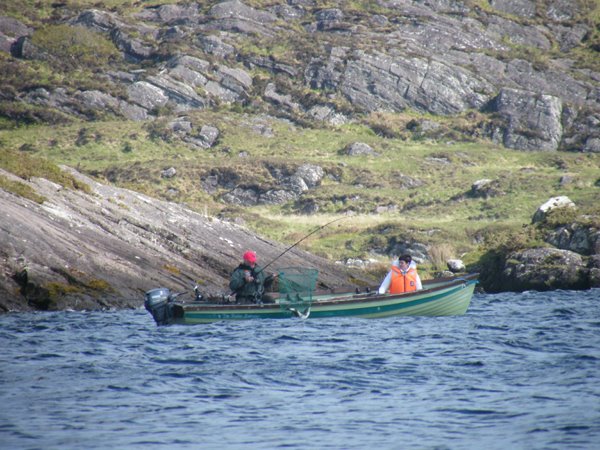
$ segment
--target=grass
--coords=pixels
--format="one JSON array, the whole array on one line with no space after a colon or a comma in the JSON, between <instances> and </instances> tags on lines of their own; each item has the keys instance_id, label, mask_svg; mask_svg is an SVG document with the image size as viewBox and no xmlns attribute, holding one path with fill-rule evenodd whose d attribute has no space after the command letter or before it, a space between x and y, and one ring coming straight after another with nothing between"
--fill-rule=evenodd
<instances>
[{"instance_id":1,"label":"grass","mask_svg":"<svg viewBox=\"0 0 600 450\"><path fill-rule=\"evenodd\" d=\"M358 123L337 128L301 128L266 117L256 118L224 110L195 113L189 117L197 129L207 123L217 126L221 133L218 143L213 149L193 149L177 139L151 139L146 123L111 121L48 126L34 126L0 131L0 142L15 159L7 169L25 177L38 173L57 178L57 173L34 164L34 159L69 165L124 187L187 204L197 211L243 217L249 226L262 234L290 245L319 226L343 214L353 214L352 219L338 222L332 230L326 229L301 242L300 247L333 259L373 257L385 260L386 256L373 251L373 238L379 227L388 226L395 230L395 236L434 245L449 242L463 253L478 252L478 244L471 237L487 227L500 225L516 230L529 223L535 210L551 196L568 195L578 206L581 212L597 212L599 154L521 152L500 148L485 142L466 142L444 143L379 137L367 124ZM336 179L325 177L320 186L303 195L320 206L319 214L307 216L296 212L293 205L259 206L248 209L232 208L199 188L199 180L212 169L219 168L239 174L241 181L267 186L275 183L268 171L267 166L292 167L307 162L319 165ZM496 179L500 195L486 199L468 196L472 183L483 178ZM351 142L367 142L381 156L349 157L340 151ZM404 189L398 181L403 174L423 183L421 187ZM176 167L177 177L168 180L160 177L161 169ZM273 137L266 137L256 131L256 124L271 128ZM377 214L377 206L396 205L395 211ZM569 173L575 181L561 187L560 178ZM14 161L22 161L30 170L22 174ZM250 154L248 158L237 157L242 150ZM399 123L405 119L387 115Z\"/></svg>"}]
</instances>

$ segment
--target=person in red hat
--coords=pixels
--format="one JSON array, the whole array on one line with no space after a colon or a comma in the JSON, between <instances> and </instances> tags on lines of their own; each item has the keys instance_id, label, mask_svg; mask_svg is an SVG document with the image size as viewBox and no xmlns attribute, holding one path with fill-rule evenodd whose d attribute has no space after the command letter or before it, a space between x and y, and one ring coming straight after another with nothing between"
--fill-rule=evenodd
<instances>
[{"instance_id":1,"label":"person in red hat","mask_svg":"<svg viewBox=\"0 0 600 450\"><path fill-rule=\"evenodd\" d=\"M264 292L266 288L270 287L276 275L266 276L263 270L257 263L257 257L255 251L246 251L243 255L243 261L232 273L230 280L229 287L236 296L236 303L274 303L273 298Z\"/></svg>"}]
</instances>

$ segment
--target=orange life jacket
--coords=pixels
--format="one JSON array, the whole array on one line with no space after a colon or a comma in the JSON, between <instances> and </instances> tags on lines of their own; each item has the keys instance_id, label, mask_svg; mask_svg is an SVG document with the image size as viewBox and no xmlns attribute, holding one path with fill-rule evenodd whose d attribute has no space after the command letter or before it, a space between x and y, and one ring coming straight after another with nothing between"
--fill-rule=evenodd
<instances>
[{"instance_id":1,"label":"orange life jacket","mask_svg":"<svg viewBox=\"0 0 600 450\"><path fill-rule=\"evenodd\" d=\"M398 267L392 265L392 274L389 292L392 294L415 291L417 290L417 271L413 268L409 268L407 272L404 275Z\"/></svg>"}]
</instances>

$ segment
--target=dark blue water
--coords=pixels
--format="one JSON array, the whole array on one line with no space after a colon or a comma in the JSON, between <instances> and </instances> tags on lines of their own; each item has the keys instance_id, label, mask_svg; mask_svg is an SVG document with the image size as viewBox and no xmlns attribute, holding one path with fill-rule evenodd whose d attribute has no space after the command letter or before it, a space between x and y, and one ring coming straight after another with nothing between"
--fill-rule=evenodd
<instances>
[{"instance_id":1,"label":"dark blue water","mask_svg":"<svg viewBox=\"0 0 600 450\"><path fill-rule=\"evenodd\" d=\"M0 449L129 449L133 448L274 449L466 449L591 449L600 447L600 289L590 291L488 295L476 295L466 316L439 318L344 319L255 321L157 328L146 311L37 313L0 315Z\"/></svg>"}]
</instances>

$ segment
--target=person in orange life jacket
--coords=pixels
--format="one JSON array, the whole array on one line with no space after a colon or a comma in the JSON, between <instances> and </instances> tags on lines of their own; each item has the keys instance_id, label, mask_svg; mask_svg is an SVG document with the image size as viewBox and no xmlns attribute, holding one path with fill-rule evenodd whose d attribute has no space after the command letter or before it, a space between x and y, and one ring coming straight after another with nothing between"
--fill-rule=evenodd
<instances>
[{"instance_id":1,"label":"person in orange life jacket","mask_svg":"<svg viewBox=\"0 0 600 450\"><path fill-rule=\"evenodd\" d=\"M422 284L416 269L416 264L410 255L403 255L392 263L392 267L381 284L378 291L381 295L388 291L393 294L414 291L422 289Z\"/></svg>"},{"instance_id":2,"label":"person in orange life jacket","mask_svg":"<svg viewBox=\"0 0 600 450\"><path fill-rule=\"evenodd\" d=\"M270 287L277 275L273 274L267 277L261 267L257 265L257 257L255 252L251 251L246 251L243 256L243 262L232 272L230 280L229 287L236 295L236 303L275 303L274 299L269 295L264 293L265 289Z\"/></svg>"}]
</instances>

